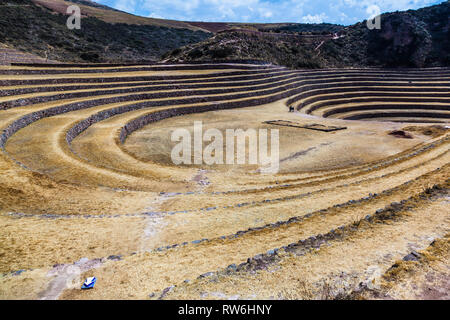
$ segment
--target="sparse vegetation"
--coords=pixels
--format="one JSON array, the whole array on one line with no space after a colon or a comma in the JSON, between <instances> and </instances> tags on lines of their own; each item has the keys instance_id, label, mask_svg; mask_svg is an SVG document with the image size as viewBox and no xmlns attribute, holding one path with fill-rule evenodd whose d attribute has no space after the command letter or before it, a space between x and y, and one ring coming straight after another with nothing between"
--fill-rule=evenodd
<instances>
[{"instance_id":1,"label":"sparse vegetation","mask_svg":"<svg viewBox=\"0 0 450 320\"><path fill-rule=\"evenodd\" d=\"M318 68L326 66L328 62L318 56L314 49L322 40L305 38L295 35L282 35L273 33L235 31L228 31L230 32L221 33L205 41L198 44L189 45L183 48L175 50L162 56L163 60L178 61L225 60L259 60L280 65L288 66L294 68Z\"/></svg>"},{"instance_id":2,"label":"sparse vegetation","mask_svg":"<svg viewBox=\"0 0 450 320\"><path fill-rule=\"evenodd\" d=\"M172 61L189 61L215 59L214 53L218 50L231 59L259 59L293 68L359 67L369 66L390 67L421 67L450 66L450 60L450 1L441 4L419 10L382 14L382 30L369 30L364 21L345 28L338 26L326 24L316 25L291 25L276 27L268 27L260 28L260 33L238 32L229 32L220 34L203 42L187 46L181 50L168 54L164 57ZM275 35L278 33L289 33L291 36ZM333 38L333 33L338 33L339 38Z\"/></svg>"},{"instance_id":3,"label":"sparse vegetation","mask_svg":"<svg viewBox=\"0 0 450 320\"><path fill-rule=\"evenodd\" d=\"M320 24L289 24L277 26L268 25L258 28L259 31L264 32L284 33L299 34L310 34L323 35L340 32L344 27L344 26L326 23L322 23Z\"/></svg>"},{"instance_id":4,"label":"sparse vegetation","mask_svg":"<svg viewBox=\"0 0 450 320\"><path fill-rule=\"evenodd\" d=\"M26 52L33 53L52 60L71 62L116 62L139 61L157 61L163 53L187 44L201 41L211 36L205 32L186 29L147 25L136 25L121 23L114 24L105 22L95 17L86 17L82 19L82 30L69 30L66 26L67 16L56 13L44 7L37 6L30 0L5 0L0 7L0 42Z\"/></svg>"}]
</instances>

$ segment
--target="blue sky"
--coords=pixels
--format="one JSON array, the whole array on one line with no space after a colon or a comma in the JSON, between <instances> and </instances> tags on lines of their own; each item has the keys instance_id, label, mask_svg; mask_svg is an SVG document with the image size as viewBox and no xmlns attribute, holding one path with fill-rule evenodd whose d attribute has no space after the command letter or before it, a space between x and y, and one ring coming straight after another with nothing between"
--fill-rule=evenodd
<instances>
[{"instance_id":1,"label":"blue sky","mask_svg":"<svg viewBox=\"0 0 450 320\"><path fill-rule=\"evenodd\" d=\"M388 12L400 10L415 9L443 2L434 0L95 0L99 3L141 16L188 21L240 22L287 22L318 23L325 22L349 25L369 18L371 14L367 9L376 5L383 12Z\"/></svg>"}]
</instances>

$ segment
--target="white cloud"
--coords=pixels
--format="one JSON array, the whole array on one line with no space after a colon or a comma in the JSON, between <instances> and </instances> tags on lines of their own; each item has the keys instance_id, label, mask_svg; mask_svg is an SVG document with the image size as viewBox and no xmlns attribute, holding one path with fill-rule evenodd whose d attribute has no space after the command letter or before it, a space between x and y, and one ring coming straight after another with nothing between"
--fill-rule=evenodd
<instances>
[{"instance_id":1,"label":"white cloud","mask_svg":"<svg viewBox=\"0 0 450 320\"><path fill-rule=\"evenodd\" d=\"M151 13L147 16L150 18L163 19L165 18L157 14L152 12L153 13Z\"/></svg>"},{"instance_id":2,"label":"white cloud","mask_svg":"<svg viewBox=\"0 0 450 320\"><path fill-rule=\"evenodd\" d=\"M264 18L271 18L273 16L273 12L271 10L265 9L259 9L258 11L260 16Z\"/></svg>"},{"instance_id":3,"label":"white cloud","mask_svg":"<svg viewBox=\"0 0 450 320\"><path fill-rule=\"evenodd\" d=\"M351 8L367 8L375 5L381 8L383 12L391 11L404 10L412 9L426 6L434 4L440 1L435 0L340 0L340 3Z\"/></svg>"},{"instance_id":4,"label":"white cloud","mask_svg":"<svg viewBox=\"0 0 450 320\"><path fill-rule=\"evenodd\" d=\"M318 0L96 0L101 3L112 6L118 9L139 15L189 21L243 22L297 22L318 23L322 22L352 24L368 18L366 8L376 4L384 12L400 10L415 9L437 3L443 2L438 0Z\"/></svg>"},{"instance_id":5,"label":"white cloud","mask_svg":"<svg viewBox=\"0 0 450 320\"><path fill-rule=\"evenodd\" d=\"M301 15L295 15L302 12L301 9L303 2L309 0L281 0L277 2L273 2L268 0L248 0L244 1L240 0L161 0L157 1L151 0L139 0L144 8L151 12L157 13L161 16L172 19L183 16L183 20L212 21L235 22L246 20L252 22L298 22Z\"/></svg>"},{"instance_id":6,"label":"white cloud","mask_svg":"<svg viewBox=\"0 0 450 320\"><path fill-rule=\"evenodd\" d=\"M301 22L304 23L314 23L319 24L324 22L325 19L326 21L327 16L325 13L321 13L321 14L312 15L308 14L308 15L302 17Z\"/></svg>"}]
</instances>

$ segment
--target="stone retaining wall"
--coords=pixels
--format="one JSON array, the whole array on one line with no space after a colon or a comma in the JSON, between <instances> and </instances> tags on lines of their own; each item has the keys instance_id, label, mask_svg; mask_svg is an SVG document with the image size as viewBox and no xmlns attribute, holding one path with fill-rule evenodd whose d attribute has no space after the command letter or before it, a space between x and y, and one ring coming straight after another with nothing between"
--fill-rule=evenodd
<instances>
[{"instance_id":1,"label":"stone retaining wall","mask_svg":"<svg viewBox=\"0 0 450 320\"><path fill-rule=\"evenodd\" d=\"M2 133L0 137L0 148L4 148L6 142L12 134L32 123L41 119L69 112L88 108L100 105L138 100L143 100L157 97L161 98L170 97L170 93L161 93L151 95L147 94L135 95L119 97L107 98L78 102L37 111L26 115L10 124ZM111 116L121 113L139 109L147 107L166 106L182 104L196 104L206 102L215 101L219 102L224 100L241 99L254 96L252 92L247 93L227 96L205 97L200 97L168 101L155 101L139 103L103 111ZM293 85L261 91L261 94L273 94L296 86ZM279 98L274 100L265 98L257 99L253 99L253 101L261 101L261 104L275 101L282 98L287 97L289 93L285 93ZM103 119L104 115L99 115L99 119ZM83 121L94 121L89 118ZM216 108L218 104L215 104ZM276 97L281 95L276 95Z\"/></svg>"},{"instance_id":2,"label":"stone retaining wall","mask_svg":"<svg viewBox=\"0 0 450 320\"><path fill-rule=\"evenodd\" d=\"M351 89L345 88L329 89L333 87L339 87L343 81L345 86L351 86L353 82L361 86L370 86L370 91L393 91L397 96L407 95L401 92L427 92L430 88L404 88L400 89L394 88L379 88L379 83L362 83L354 82L353 79L346 79L339 77L332 80L334 83L328 83L330 78L322 80L301 80L305 78L304 76L291 77L292 75L283 76L279 78L273 79L271 74L259 78L266 78L268 79L239 83L228 82L228 86L250 86L244 91L255 91L261 89L267 89L274 86L283 85L297 81L302 81L297 86L310 84L304 88L304 91L318 89L326 87L328 89L313 92L307 92L289 100L288 105L306 97L312 97L304 104L307 104L325 99L325 97L313 97L322 94L326 94L340 92L353 92L360 88ZM214 83L210 85L198 84L170 85L120 89L113 89L109 90L69 93L62 93L53 95L6 101L0 104L0 110L23 106L29 104L41 103L65 99L70 99L102 95L111 95L115 94L164 90L199 89L206 87L226 87L226 84L218 83ZM245 89L239 88L229 88L227 89L217 89L213 92L208 92L204 90L199 90L191 92L183 92L187 96L197 94L212 94L229 93L242 91ZM442 94L429 94L436 97L449 96L447 88L437 88L433 91L442 91ZM364 93L347 93L344 98L349 98L368 94ZM249 87L258 84L270 83L272 82L280 82L273 85L268 85L256 87ZM442 86L442 84L434 83L428 84L422 83L417 86ZM400 86L404 84L400 82L398 83L390 83L391 86ZM180 96L182 92L177 92L174 96ZM69 87L65 87L66 90L73 90ZM364 87L360 90L366 90L368 87ZM380 96L382 94L372 94ZM347 84L348 80L352 82Z\"/></svg>"},{"instance_id":3,"label":"stone retaining wall","mask_svg":"<svg viewBox=\"0 0 450 320\"><path fill-rule=\"evenodd\" d=\"M1 97L33 93L45 93L59 91L69 91L95 89L111 89L119 87L124 87L151 86L155 90L180 89L193 89L205 87L211 88L234 87L246 85L252 86L267 83L289 79L295 75L295 73L286 73L263 74L256 77L252 76L248 81L235 82L237 81L230 81L223 83L221 79L213 79L216 81L204 84L202 80L195 80L179 81L174 84L172 82L162 81L154 82L148 81L143 83L139 82L116 83L92 85L78 85L42 87L37 87L0 90L0 95ZM276 75L277 79L273 79Z\"/></svg>"},{"instance_id":4,"label":"stone retaining wall","mask_svg":"<svg viewBox=\"0 0 450 320\"><path fill-rule=\"evenodd\" d=\"M342 119L347 120L357 120L375 118L394 117L392 118L401 117L424 118L445 119L450 119L450 114L445 113L441 113L435 112L437 113L423 112L384 112L380 113L370 113L360 114L349 116Z\"/></svg>"},{"instance_id":5,"label":"stone retaining wall","mask_svg":"<svg viewBox=\"0 0 450 320\"><path fill-rule=\"evenodd\" d=\"M61 91L77 90L107 88L113 88L125 85L124 84L118 83L104 83L106 84L90 85L77 85L48 87L39 87L15 89L0 90L0 96L7 96L31 93ZM337 78L342 77L342 74L332 73L326 76L324 75L311 77L311 76L297 72L284 72L264 74L257 76L251 76L246 80L257 79L248 84L253 85L269 82L271 77L278 76L278 80L286 79L295 75L310 79L317 79L317 83L328 81L329 78ZM208 81L204 80L194 80L178 81L177 84L186 86L190 85L194 86L195 83L204 82L209 82L208 87L218 87L237 86L231 80L227 83L214 83L217 82L222 82L224 79L208 79ZM347 78L347 79L356 82L381 81L380 82L387 80L384 76L373 76ZM166 88L170 86L167 81L152 82L148 81L147 83L143 83L125 82L127 87L147 85L165 85ZM443 84L433 84L435 83L423 84L418 83L414 85L438 86ZM390 81L404 81L405 77L399 78L389 78ZM413 81L418 81L423 80L420 78L407 78ZM435 88L439 91L448 91L444 88ZM243 76L238 78L233 78L235 81L242 80ZM279 76L284 74L286 76Z\"/></svg>"},{"instance_id":6,"label":"stone retaining wall","mask_svg":"<svg viewBox=\"0 0 450 320\"><path fill-rule=\"evenodd\" d=\"M128 77L130 76L106 77L70 78L42 79L6 80L0 80L0 86L36 85L68 84L73 83L109 83L124 82L122 83L141 81L163 81L186 80L204 79L204 82L212 81L216 81L219 76L224 81L238 81L239 77L237 76L242 76L242 80L246 80L246 77L253 77L253 79L258 79L258 75L270 73L273 74L282 74L294 71L285 70L279 71L276 69L270 69L268 70L240 71L225 72L221 73L190 75L177 75L155 76L136 76Z\"/></svg>"},{"instance_id":7,"label":"stone retaining wall","mask_svg":"<svg viewBox=\"0 0 450 320\"><path fill-rule=\"evenodd\" d=\"M390 91L403 95L409 92L430 90L427 88L377 88L378 83L362 83L354 80L366 78L359 75L355 78L345 78L346 75L355 75L356 69L340 72L325 70L314 72L295 71L283 77L286 79L297 73L297 77L284 81L280 87L274 88L270 85L248 89L248 92L225 96L203 97L195 97L176 100L139 102L99 112L80 122L70 129L66 138L69 144L78 135L93 124L115 115L139 109L164 106L187 105L209 103L205 105L195 106L184 106L151 113L127 123L122 129L119 140L123 143L130 133L141 128L149 123L172 117L186 114L262 105L293 96L288 102L290 104L302 99L320 94L339 93L346 93L343 97L356 97L359 93L348 93L349 89L339 87L346 81L359 86L349 90ZM107 104L153 99L159 99L197 95L205 95L229 93L235 92L242 89L228 88L226 89L211 89L188 92L166 92L135 94L117 97L104 98L72 103L30 113L15 121L3 131L0 137L0 147L4 148L7 139L13 134L22 128L38 120L64 113ZM40 103L60 99L74 98L99 94L92 93L66 93L45 97L36 97L29 99L20 99L12 101L3 108L34 103ZM239 79L261 81L261 77L287 74L288 71L276 72L266 75L268 69L255 71L249 76L247 71L241 71L230 73L222 73L225 77L219 81L235 81ZM133 81L148 80L173 80L177 79L186 80L200 78L195 75L187 76L147 77L133 77ZM50 79L44 81L67 83L74 81L104 82L105 78L92 79ZM450 69L438 69L418 72L422 76L414 79L423 80L423 74L450 74ZM107 91L100 94L108 94L132 92L148 89L134 88ZM363 69L368 74L377 75L376 79L393 80L385 76L379 76L380 70L374 69L369 70ZM447 103L446 99L439 99L442 94L435 94L426 101L437 101ZM205 80L214 82L219 80L207 78L219 76L215 75L201 75ZM371 113L364 115L353 115L351 119L361 119L357 117L372 117ZM202 88L201 84L190 84L188 88ZM108 82L123 81L121 77L114 77ZM411 112L407 114L423 117L425 113L417 113ZM414 84L414 86L431 86L443 84ZM445 88L435 88L443 91L442 95L449 96ZM319 101L321 97L310 98L308 102ZM415 76L415 71L406 72L406 74ZM438 113L429 113L430 117L436 117ZM389 85L408 85L400 82ZM297 83L293 83L303 78L308 79ZM208 66L198 65L198 67L208 69ZM393 75L397 74L399 70L393 70ZM23 84L23 80L18 80L17 84ZM334 84L327 83L333 78ZM28 80L39 82L43 80ZM230 74L237 76L230 78ZM244 99L240 101L226 101ZM274 79L264 80L269 82ZM447 119L447 114L442 116ZM255 82L250 81L249 85Z\"/></svg>"},{"instance_id":8,"label":"stone retaining wall","mask_svg":"<svg viewBox=\"0 0 450 320\"><path fill-rule=\"evenodd\" d=\"M157 62L139 62L117 63L88 63L84 64L62 63L56 65L47 63L11 63L12 66L34 67L39 68L44 68L48 67L55 68L85 68L108 67L116 67L139 66L150 66L167 65L194 64L192 65L201 64L217 64L221 63L244 64L267 65L271 65L271 63L260 60L220 60L214 61L208 60L210 61L191 61L188 63L177 63L173 62L169 63Z\"/></svg>"},{"instance_id":9,"label":"stone retaining wall","mask_svg":"<svg viewBox=\"0 0 450 320\"><path fill-rule=\"evenodd\" d=\"M242 87L218 89L201 89L210 86L205 84L187 85L171 85L156 87L145 87L107 90L70 93L62 93L49 96L38 96L30 98L20 99L7 101L0 103L0 110L3 110L16 107L65 99L71 99L104 95L111 95L140 92L147 92L167 90L198 89L194 91L177 91L166 93L145 93L149 99L159 98L176 97L199 95L218 94L222 94L247 91L255 91L273 88L274 86L285 85L296 81L300 81L302 77L291 78L288 76L282 78L289 80L280 81L280 79L269 78L263 81L254 81L238 84L243 86L249 86L242 88ZM224 87L223 83L216 83L210 87ZM269 84L257 86L257 87L253 85L260 84L269 83ZM228 85L236 86L237 84L232 82ZM271 84L276 81L280 83Z\"/></svg>"},{"instance_id":10,"label":"stone retaining wall","mask_svg":"<svg viewBox=\"0 0 450 320\"><path fill-rule=\"evenodd\" d=\"M163 65L151 67L133 67L127 68L105 69L42 69L38 70L30 69L0 69L0 75L46 75L69 74L73 73L78 74L101 73L143 72L144 71L150 72L155 71L175 71L198 70L225 70L229 69L252 70L260 70L279 69L279 67L267 66L235 65L229 64L210 64L208 65Z\"/></svg>"},{"instance_id":11,"label":"stone retaining wall","mask_svg":"<svg viewBox=\"0 0 450 320\"><path fill-rule=\"evenodd\" d=\"M442 92L442 94L431 94L431 96L447 97L450 88L435 88L431 89L426 87L422 88L415 88L411 87L399 88L379 87L379 84L375 83L361 83L361 86L351 87L351 84L345 84L349 88L341 87L342 85L338 83L332 83L334 84L317 85L305 87L303 92L299 95L293 97L287 101L287 105L291 105L303 99L309 98L300 106L296 109L300 110L312 103L321 101L329 98L331 96L323 97L319 95L337 94L341 95L335 95L336 98L352 98L361 96L367 94L363 91L370 91L375 93L372 94L377 94L376 92L391 92L396 95L406 94L412 92L422 92L426 93L431 90L438 92ZM399 83L393 83L389 85L402 85ZM444 86L441 84L436 84L436 86ZM427 86L429 84L422 84L423 86ZM361 90L361 93L357 92ZM383 95L379 93L380 96Z\"/></svg>"},{"instance_id":12,"label":"stone retaining wall","mask_svg":"<svg viewBox=\"0 0 450 320\"><path fill-rule=\"evenodd\" d=\"M406 110L417 109L437 110L444 111L450 111L450 104L447 106L434 105L424 104L413 105L407 104L402 105L394 104L384 104L380 105L365 105L350 107L343 107L331 110L323 113L322 117L328 117L332 115L348 112L359 111L374 110L404 109ZM427 101L422 101L425 102Z\"/></svg>"}]
</instances>

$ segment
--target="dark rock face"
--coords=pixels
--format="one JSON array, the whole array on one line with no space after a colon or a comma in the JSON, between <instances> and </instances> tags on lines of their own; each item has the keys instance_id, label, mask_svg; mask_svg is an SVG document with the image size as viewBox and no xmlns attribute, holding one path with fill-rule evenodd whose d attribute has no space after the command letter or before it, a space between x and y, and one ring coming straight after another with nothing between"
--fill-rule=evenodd
<instances>
[{"instance_id":1,"label":"dark rock face","mask_svg":"<svg viewBox=\"0 0 450 320\"><path fill-rule=\"evenodd\" d=\"M407 13L399 13L384 16L382 30L374 30L369 32L368 41L369 45L368 48L369 62L373 64L382 64L386 66L425 67L426 60L432 49L432 37L430 33L427 29L427 25L416 17Z\"/></svg>"},{"instance_id":2,"label":"dark rock face","mask_svg":"<svg viewBox=\"0 0 450 320\"><path fill-rule=\"evenodd\" d=\"M368 30L365 22L359 23L347 28L342 32L343 37L324 46L329 56L340 55L347 64L356 65L392 67L425 67L450 66L450 1L441 4L417 10L411 10L404 12L387 13L381 16L381 29Z\"/></svg>"}]
</instances>

